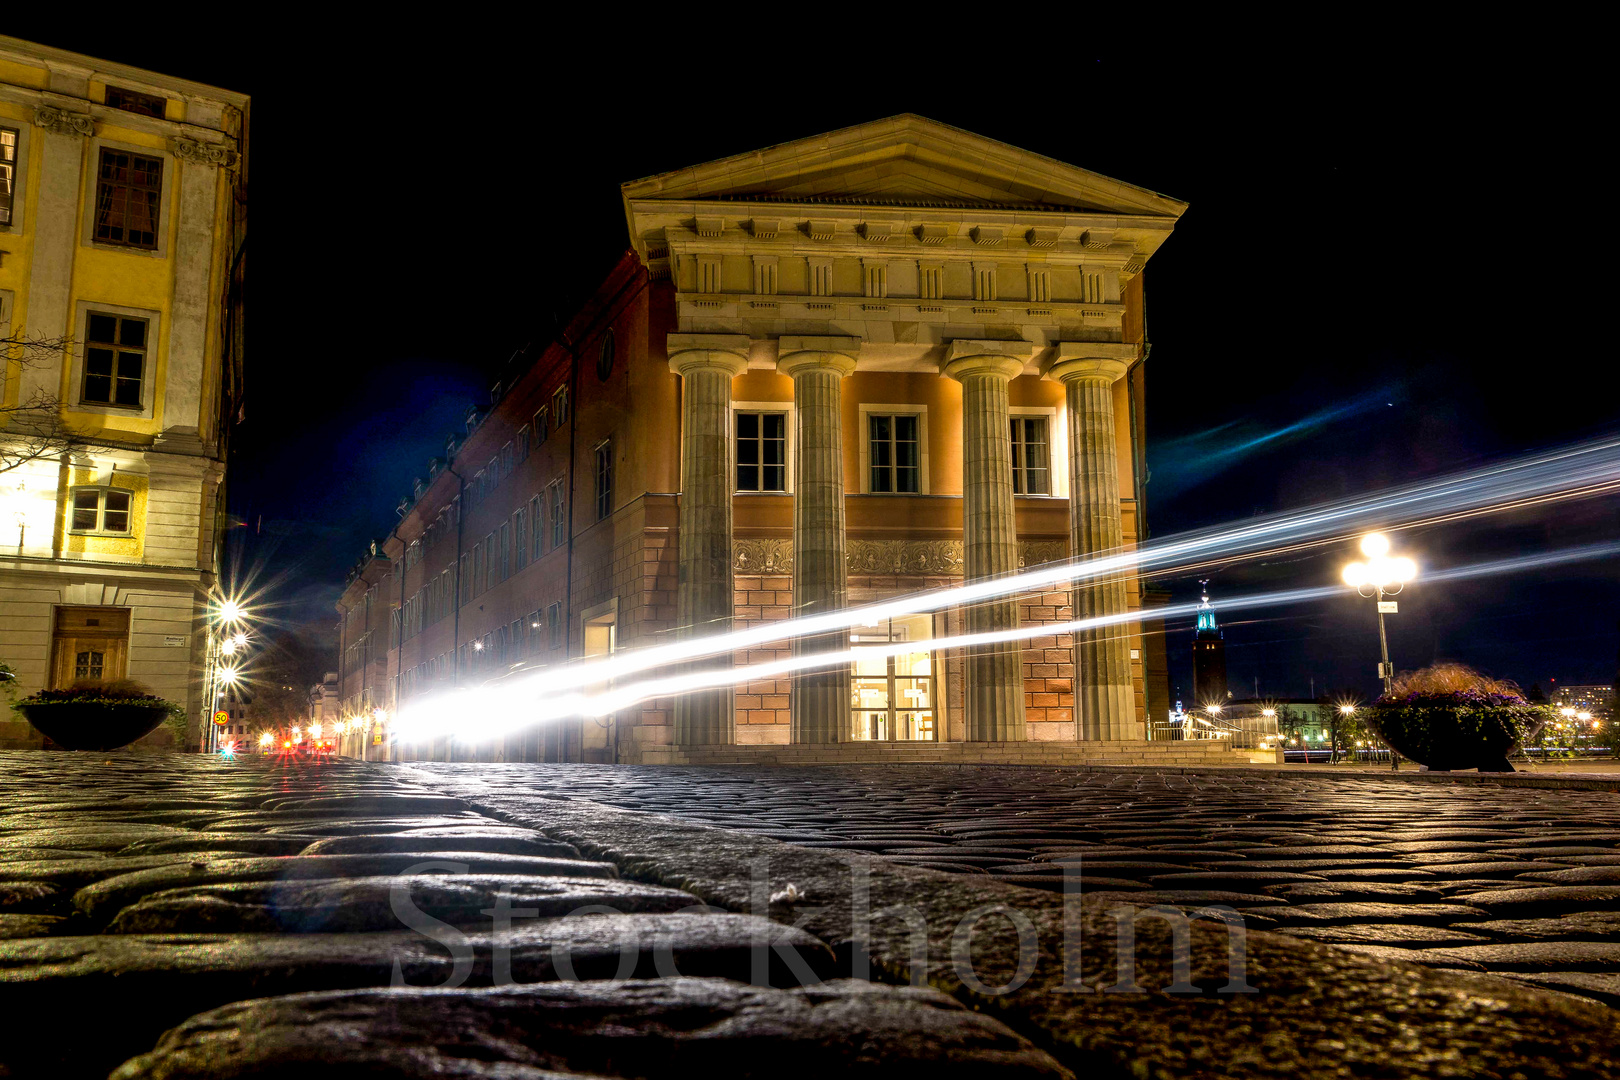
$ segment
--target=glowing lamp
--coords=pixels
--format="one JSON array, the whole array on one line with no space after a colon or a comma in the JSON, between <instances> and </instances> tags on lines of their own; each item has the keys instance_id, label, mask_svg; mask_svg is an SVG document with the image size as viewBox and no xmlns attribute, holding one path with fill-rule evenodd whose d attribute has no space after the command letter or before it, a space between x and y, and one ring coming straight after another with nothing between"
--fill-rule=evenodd
<instances>
[{"instance_id":1,"label":"glowing lamp","mask_svg":"<svg viewBox=\"0 0 1620 1080\"><path fill-rule=\"evenodd\" d=\"M227 656L234 655L238 649L238 645L234 639L227 639L221 642L220 648L222 653Z\"/></svg>"},{"instance_id":2,"label":"glowing lamp","mask_svg":"<svg viewBox=\"0 0 1620 1080\"><path fill-rule=\"evenodd\" d=\"M247 637L245 633L239 632L230 639L230 643L237 648L245 647L247 643Z\"/></svg>"},{"instance_id":3,"label":"glowing lamp","mask_svg":"<svg viewBox=\"0 0 1620 1080\"><path fill-rule=\"evenodd\" d=\"M230 667L222 667L219 671L219 679L223 684L229 686L234 685L240 680L240 675L236 668Z\"/></svg>"},{"instance_id":4,"label":"glowing lamp","mask_svg":"<svg viewBox=\"0 0 1620 1080\"><path fill-rule=\"evenodd\" d=\"M1368 581L1368 568L1365 563L1353 562L1343 567L1342 576L1344 583L1353 588L1359 588Z\"/></svg>"},{"instance_id":5,"label":"glowing lamp","mask_svg":"<svg viewBox=\"0 0 1620 1080\"><path fill-rule=\"evenodd\" d=\"M1360 549L1362 553L1370 558L1377 559L1387 554L1390 547L1389 540L1381 533L1370 533L1363 537L1360 544Z\"/></svg>"},{"instance_id":6,"label":"glowing lamp","mask_svg":"<svg viewBox=\"0 0 1620 1080\"><path fill-rule=\"evenodd\" d=\"M259 744L262 746L269 746L272 742L272 736L269 732L265 732L260 735Z\"/></svg>"},{"instance_id":7,"label":"glowing lamp","mask_svg":"<svg viewBox=\"0 0 1620 1080\"><path fill-rule=\"evenodd\" d=\"M243 609L238 602L231 600L225 600L220 603L218 613L220 621L227 622L237 622L243 617Z\"/></svg>"},{"instance_id":8,"label":"glowing lamp","mask_svg":"<svg viewBox=\"0 0 1620 1080\"><path fill-rule=\"evenodd\" d=\"M1276 710L1272 708L1266 708L1262 710L1262 715L1268 719L1276 717Z\"/></svg>"},{"instance_id":9,"label":"glowing lamp","mask_svg":"<svg viewBox=\"0 0 1620 1080\"><path fill-rule=\"evenodd\" d=\"M1349 704L1339 705L1339 712L1343 715L1347 716L1353 714L1355 710L1355 706Z\"/></svg>"},{"instance_id":10,"label":"glowing lamp","mask_svg":"<svg viewBox=\"0 0 1620 1080\"><path fill-rule=\"evenodd\" d=\"M310 736L314 739L320 739L322 734L322 725L318 723L310 725L309 732Z\"/></svg>"}]
</instances>

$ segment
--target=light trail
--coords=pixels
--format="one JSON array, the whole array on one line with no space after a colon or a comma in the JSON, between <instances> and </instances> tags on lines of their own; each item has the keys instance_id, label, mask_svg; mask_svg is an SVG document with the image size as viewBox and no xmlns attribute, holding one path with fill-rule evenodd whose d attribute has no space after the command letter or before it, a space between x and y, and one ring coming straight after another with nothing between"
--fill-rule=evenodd
<instances>
[{"instance_id":1,"label":"light trail","mask_svg":"<svg viewBox=\"0 0 1620 1080\"><path fill-rule=\"evenodd\" d=\"M571 716L601 717L652 699L782 677L814 669L850 665L854 661L1006 643L1133 622L1141 617L1135 612L1059 623L1032 624L1005 631L961 635L789 657L740 667L719 668L646 679L624 685L558 694L551 683L527 677L510 683L497 681L475 689L434 696L401 711L393 729L396 741L413 742L449 735L461 741L480 742L512 731ZM1426 582L1461 580L1620 556L1620 540L1440 570L1425 575ZM1333 585L1286 590L1226 599L1212 606L1226 610L1304 603L1346 595L1343 586ZM1155 609L1157 618L1195 615L1202 604L1192 602Z\"/></svg>"},{"instance_id":2,"label":"light trail","mask_svg":"<svg viewBox=\"0 0 1620 1080\"><path fill-rule=\"evenodd\" d=\"M544 669L545 685L554 692L575 690L705 657L753 649L801 637L845 630L902 615L917 614L1069 585L1083 578L1129 572L1167 571L1212 560L1229 559L1325 539L1368 528L1396 529L1424 520L1436 521L1518 508L1557 498L1589 497L1620 490L1620 439L1609 438L1363 496L1339 500L1303 510L1256 518L1235 527L1216 527L1149 542L1136 549L1049 564L1017 574L914 594L892 600L697 637L615 654L610 658Z\"/></svg>"}]
</instances>

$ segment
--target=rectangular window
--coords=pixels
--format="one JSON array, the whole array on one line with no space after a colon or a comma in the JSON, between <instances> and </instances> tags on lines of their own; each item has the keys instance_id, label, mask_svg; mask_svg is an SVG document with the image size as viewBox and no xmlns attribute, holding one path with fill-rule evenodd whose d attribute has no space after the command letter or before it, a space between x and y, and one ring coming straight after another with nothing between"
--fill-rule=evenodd
<instances>
[{"instance_id":1,"label":"rectangular window","mask_svg":"<svg viewBox=\"0 0 1620 1080\"><path fill-rule=\"evenodd\" d=\"M534 446L537 448L546 441L549 436L549 410L543 407L534 414L532 433Z\"/></svg>"},{"instance_id":2,"label":"rectangular window","mask_svg":"<svg viewBox=\"0 0 1620 1080\"><path fill-rule=\"evenodd\" d=\"M0 225L10 225L13 216L15 179L18 148L18 133L16 129L0 128Z\"/></svg>"},{"instance_id":3,"label":"rectangular window","mask_svg":"<svg viewBox=\"0 0 1620 1080\"><path fill-rule=\"evenodd\" d=\"M1014 417L1010 420L1014 494L1046 495L1051 493L1049 477L1049 455L1046 417Z\"/></svg>"},{"instance_id":4,"label":"rectangular window","mask_svg":"<svg viewBox=\"0 0 1620 1080\"><path fill-rule=\"evenodd\" d=\"M504 581L511 575L511 534L510 523L504 522L500 525L498 544L499 580Z\"/></svg>"},{"instance_id":5,"label":"rectangular window","mask_svg":"<svg viewBox=\"0 0 1620 1080\"><path fill-rule=\"evenodd\" d=\"M459 580L461 587L461 596L457 599L463 603L467 597L471 593L473 585L472 569L473 557L472 552L460 555Z\"/></svg>"},{"instance_id":6,"label":"rectangular window","mask_svg":"<svg viewBox=\"0 0 1620 1080\"><path fill-rule=\"evenodd\" d=\"M596 506L597 520L602 520L610 516L613 510L613 454L611 440L598 444L595 451L596 472Z\"/></svg>"},{"instance_id":7,"label":"rectangular window","mask_svg":"<svg viewBox=\"0 0 1620 1080\"><path fill-rule=\"evenodd\" d=\"M547 608L548 642L549 648L554 649L560 647L563 643L561 608L560 602L554 602Z\"/></svg>"},{"instance_id":8,"label":"rectangular window","mask_svg":"<svg viewBox=\"0 0 1620 1080\"><path fill-rule=\"evenodd\" d=\"M116 535L128 535L130 531L131 507L131 493L125 490L101 487L83 487L72 490L70 531L77 533L94 533Z\"/></svg>"},{"instance_id":9,"label":"rectangular window","mask_svg":"<svg viewBox=\"0 0 1620 1080\"><path fill-rule=\"evenodd\" d=\"M743 412L736 414L736 447L737 491L786 491L786 415L782 413Z\"/></svg>"},{"instance_id":10,"label":"rectangular window","mask_svg":"<svg viewBox=\"0 0 1620 1080\"><path fill-rule=\"evenodd\" d=\"M136 408L141 408L148 325L145 319L120 316L92 311L88 313L81 402Z\"/></svg>"},{"instance_id":11,"label":"rectangular window","mask_svg":"<svg viewBox=\"0 0 1620 1080\"><path fill-rule=\"evenodd\" d=\"M563 546L566 539L566 524L563 503L564 498L561 481L557 481L550 485L551 495L551 546L554 550Z\"/></svg>"},{"instance_id":12,"label":"rectangular window","mask_svg":"<svg viewBox=\"0 0 1620 1080\"><path fill-rule=\"evenodd\" d=\"M555 426L558 430L569 421L569 392L567 387L561 387L554 392L552 399L552 414Z\"/></svg>"},{"instance_id":13,"label":"rectangular window","mask_svg":"<svg viewBox=\"0 0 1620 1080\"><path fill-rule=\"evenodd\" d=\"M485 537L482 547L482 555L484 570L483 585L484 589L493 588L497 581L498 564L496 556L496 536L493 532Z\"/></svg>"},{"instance_id":14,"label":"rectangular window","mask_svg":"<svg viewBox=\"0 0 1620 1080\"><path fill-rule=\"evenodd\" d=\"M545 526L544 519L545 504L543 495L537 495L532 497L530 501L531 545L531 559L536 561L542 556Z\"/></svg>"},{"instance_id":15,"label":"rectangular window","mask_svg":"<svg viewBox=\"0 0 1620 1080\"><path fill-rule=\"evenodd\" d=\"M162 160L125 151L105 148L100 152L94 239L102 242L149 249L157 248L162 166Z\"/></svg>"},{"instance_id":16,"label":"rectangular window","mask_svg":"<svg viewBox=\"0 0 1620 1080\"><path fill-rule=\"evenodd\" d=\"M901 414L889 416L869 415L870 493L917 493L919 489L920 467L919 420L916 415Z\"/></svg>"},{"instance_id":17,"label":"rectangular window","mask_svg":"<svg viewBox=\"0 0 1620 1080\"><path fill-rule=\"evenodd\" d=\"M165 118L166 100L162 97L138 92L114 86L106 86L105 103L107 107L161 119Z\"/></svg>"},{"instance_id":18,"label":"rectangular window","mask_svg":"<svg viewBox=\"0 0 1620 1080\"><path fill-rule=\"evenodd\" d=\"M526 515L523 509L516 510L512 518L514 571L520 571L526 566L528 551L526 541Z\"/></svg>"},{"instance_id":19,"label":"rectangular window","mask_svg":"<svg viewBox=\"0 0 1620 1080\"><path fill-rule=\"evenodd\" d=\"M530 430L528 426L523 426L519 431L515 443L518 464L520 464L527 460L530 450Z\"/></svg>"},{"instance_id":20,"label":"rectangular window","mask_svg":"<svg viewBox=\"0 0 1620 1080\"><path fill-rule=\"evenodd\" d=\"M485 468L484 473L485 489L481 495L486 498L496 490L502 475L500 465L500 460L497 456L491 458Z\"/></svg>"},{"instance_id":21,"label":"rectangular window","mask_svg":"<svg viewBox=\"0 0 1620 1080\"><path fill-rule=\"evenodd\" d=\"M500 474L503 479L511 474L515 461L515 457L513 444L509 442L503 447L500 457Z\"/></svg>"}]
</instances>

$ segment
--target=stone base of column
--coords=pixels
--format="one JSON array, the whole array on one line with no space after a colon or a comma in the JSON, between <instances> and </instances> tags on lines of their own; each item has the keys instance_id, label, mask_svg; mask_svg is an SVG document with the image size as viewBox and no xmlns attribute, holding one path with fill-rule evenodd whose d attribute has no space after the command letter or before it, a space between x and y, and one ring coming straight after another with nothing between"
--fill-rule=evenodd
<instances>
[{"instance_id":1,"label":"stone base of column","mask_svg":"<svg viewBox=\"0 0 1620 1080\"><path fill-rule=\"evenodd\" d=\"M978 646L966 656L966 693L967 736L968 741L1020 741L1026 738L1022 649L1016 643L1007 645Z\"/></svg>"},{"instance_id":2,"label":"stone base of column","mask_svg":"<svg viewBox=\"0 0 1620 1080\"><path fill-rule=\"evenodd\" d=\"M1079 687L1076 697L1077 725L1077 738L1084 741L1137 741L1146 738L1143 726L1135 717L1134 692L1132 685L1089 685Z\"/></svg>"},{"instance_id":3,"label":"stone base of column","mask_svg":"<svg viewBox=\"0 0 1620 1080\"><path fill-rule=\"evenodd\" d=\"M851 684L851 677L848 667L830 670L806 672L796 676L790 691L791 725L790 737L792 742L823 744L849 741L852 734L849 729Z\"/></svg>"},{"instance_id":4,"label":"stone base of column","mask_svg":"<svg viewBox=\"0 0 1620 1080\"><path fill-rule=\"evenodd\" d=\"M734 691L730 686L682 694L674 700L674 744L682 746L722 745L734 743L735 707Z\"/></svg>"}]
</instances>

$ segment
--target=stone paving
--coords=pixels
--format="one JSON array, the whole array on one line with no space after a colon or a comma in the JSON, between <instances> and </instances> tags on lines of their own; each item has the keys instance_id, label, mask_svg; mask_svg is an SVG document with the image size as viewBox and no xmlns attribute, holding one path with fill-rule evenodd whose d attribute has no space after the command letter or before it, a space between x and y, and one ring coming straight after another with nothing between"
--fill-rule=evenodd
<instances>
[{"instance_id":1,"label":"stone paving","mask_svg":"<svg viewBox=\"0 0 1620 1080\"><path fill-rule=\"evenodd\" d=\"M686 1076L702 1069L746 1076L896 1075L1085 1077L1620 1076L1611 1010L1585 999L1455 969L1500 971L1609 1000L1610 884L1519 876L1615 866L1591 857L1619 837L1613 794L1433 789L1008 769L774 770L380 764L86 754L0 753L0 1000L10 1036L0 1047L0 1076L230 1077L346 1074L498 1078ZM1247 936L1248 988L1225 927L1194 924L1184 949L1162 918L1137 925L1135 953L1112 951L1121 916L1144 903L1222 900L1298 937ZM1462 951L1518 947L1518 962ZM863 924L848 898L861 897L877 919ZM1088 895L1055 893L1066 872Z\"/></svg>"},{"instance_id":2,"label":"stone paving","mask_svg":"<svg viewBox=\"0 0 1620 1080\"><path fill-rule=\"evenodd\" d=\"M764 836L806 847L881 856L886 861L1055 891L1072 886L1093 897L1141 904L1231 905L1252 927L1451 970L1484 971L1620 1005L1620 792L1438 784L1415 778L1102 772L1017 768L617 768L507 765L504 785L551 796L566 795ZM488 770L487 766L424 764L418 768L446 776Z\"/></svg>"}]
</instances>

